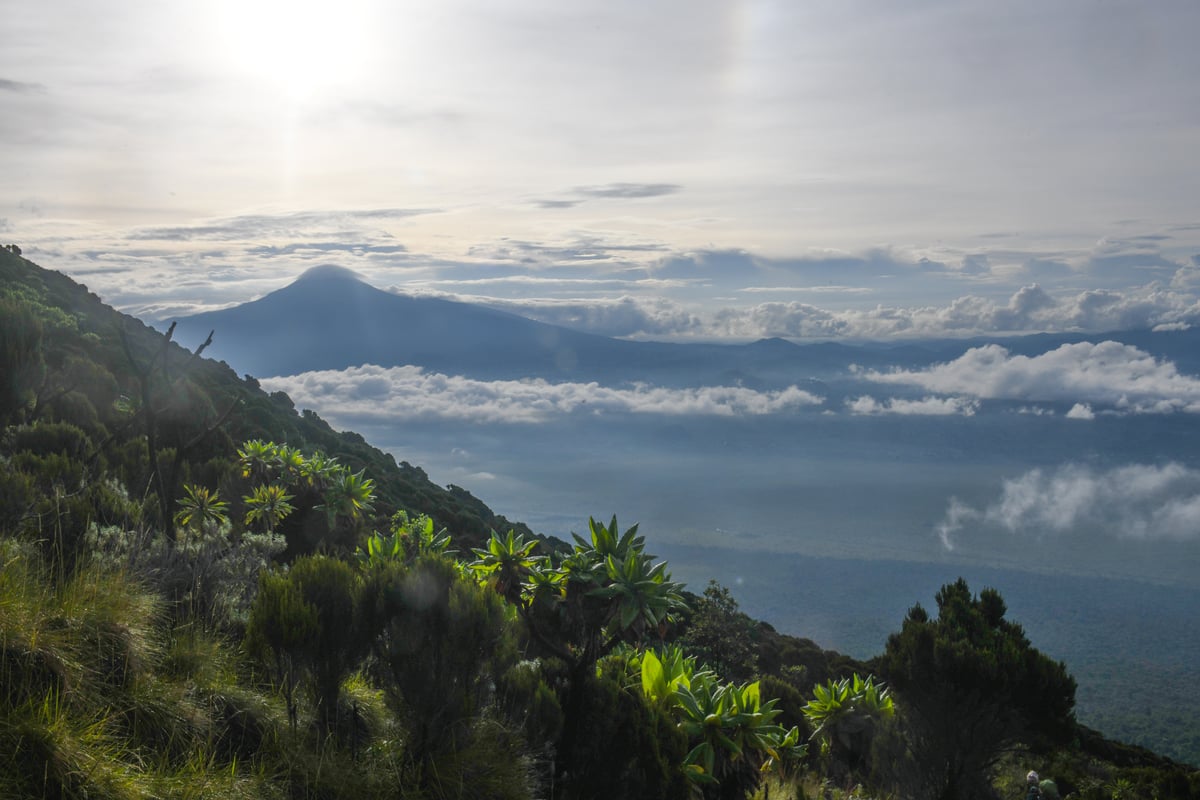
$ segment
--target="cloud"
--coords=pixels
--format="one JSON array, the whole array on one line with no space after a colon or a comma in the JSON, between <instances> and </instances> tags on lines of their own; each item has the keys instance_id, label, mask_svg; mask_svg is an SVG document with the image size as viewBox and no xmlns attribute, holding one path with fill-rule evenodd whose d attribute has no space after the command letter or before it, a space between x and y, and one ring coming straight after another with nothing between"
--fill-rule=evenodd
<instances>
[{"instance_id":1,"label":"cloud","mask_svg":"<svg viewBox=\"0 0 1200 800\"><path fill-rule=\"evenodd\" d=\"M347 253L355 255L374 254L394 255L408 253L407 248L402 244L375 245L360 243L320 242L304 242L277 246L269 245L262 245L249 248L245 251L247 255L259 257L289 256L316 257L324 257L331 253Z\"/></svg>"},{"instance_id":2,"label":"cloud","mask_svg":"<svg viewBox=\"0 0 1200 800\"><path fill-rule=\"evenodd\" d=\"M654 274L669 277L704 278L724 285L740 279L754 280L766 285L793 286L798 282L834 285L863 285L893 282L897 278L909 278L925 273L946 271L946 265L926 258L917 259L898 256L887 248L873 248L860 255L838 252L825 252L794 258L770 258L739 249L707 250L674 254L649 267Z\"/></svg>"},{"instance_id":3,"label":"cloud","mask_svg":"<svg viewBox=\"0 0 1200 800\"><path fill-rule=\"evenodd\" d=\"M1086 403L1075 403L1065 415L1066 419L1087 420L1091 420L1095 419L1095 414L1090 405Z\"/></svg>"},{"instance_id":4,"label":"cloud","mask_svg":"<svg viewBox=\"0 0 1200 800\"><path fill-rule=\"evenodd\" d=\"M1200 323L1200 303L1193 293L1152 285L1124 290L1089 290L1058 298L1036 283L1019 288L1003 303L975 295L963 295L941 306L908 307L889 305L833 309L800 300L774 301L717 308L689 305L676 298L620 297L620 304L639 306L636 313L626 314L626 328L603 327L592 331L612 336L751 340L763 338L816 339L847 338L867 339L964 337L977 335L1034 332L1101 332L1121 330L1181 330ZM673 288L686 288L708 280L730 283L729 290L749 296L771 292L860 293L879 290L836 284L800 288L791 284L772 287L760 283L765 273L753 257L730 257L713 261L665 260L665 266L649 271L655 278L670 281ZM545 322L558 323L556 308L531 298L522 312ZM581 256L575 249L539 253L564 261ZM533 249L492 254L533 262ZM592 315L580 309L575 312L582 322L592 317L604 321L603 314ZM611 306L615 298L576 301ZM595 261L598 250L582 250L582 254Z\"/></svg>"},{"instance_id":5,"label":"cloud","mask_svg":"<svg viewBox=\"0 0 1200 800\"><path fill-rule=\"evenodd\" d=\"M535 201L535 205L539 208L544 209L561 209L574 207L586 201L583 200L553 199L542 199Z\"/></svg>"},{"instance_id":6,"label":"cloud","mask_svg":"<svg viewBox=\"0 0 1200 800\"><path fill-rule=\"evenodd\" d=\"M577 194L590 198L619 199L634 199L663 196L679 192L683 187L677 184L665 183L628 183L621 182L595 186L588 186L576 187L573 191Z\"/></svg>"},{"instance_id":7,"label":"cloud","mask_svg":"<svg viewBox=\"0 0 1200 800\"><path fill-rule=\"evenodd\" d=\"M737 292L752 294L770 294L794 292L799 293L826 294L868 294L875 291L869 287L830 285L817 285L815 286L789 286L772 287L754 286L739 288Z\"/></svg>"},{"instance_id":8,"label":"cloud","mask_svg":"<svg viewBox=\"0 0 1200 800\"><path fill-rule=\"evenodd\" d=\"M153 227L137 229L127 235L130 240L192 241L197 240L236 241L271 236L288 238L319 234L331 239L345 238L348 225L371 221L378 221L403 218L426 214L440 213L435 209L380 208L376 209L328 211L315 210L278 214L247 214L194 225Z\"/></svg>"},{"instance_id":9,"label":"cloud","mask_svg":"<svg viewBox=\"0 0 1200 800\"><path fill-rule=\"evenodd\" d=\"M638 298L626 295L621 297L591 301L577 299L555 300L546 299L502 301L491 299L485 301L488 305L547 323L614 337L672 337L692 331L702 330L705 326L700 316L665 298Z\"/></svg>"},{"instance_id":10,"label":"cloud","mask_svg":"<svg viewBox=\"0 0 1200 800\"><path fill-rule=\"evenodd\" d=\"M793 386L782 390L762 392L732 385L677 389L638 384L617 388L591 383L551 383L543 380L485 381L433 373L411 366L388 368L366 365L339 371L316 371L293 376L261 379L268 391L286 391L298 406L310 408L343 420L397 421L423 419L448 419L477 422L535 423L555 417L579 413L590 414L623 413L663 415L735 416L779 413L821 404L824 399Z\"/></svg>"},{"instance_id":11,"label":"cloud","mask_svg":"<svg viewBox=\"0 0 1200 800\"><path fill-rule=\"evenodd\" d=\"M559 209L569 209L593 200L618 199L639 199L665 196L677 193L684 188L678 184L664 183L633 183L619 182L609 184L590 186L578 186L569 191L571 197L557 198L539 198L532 201L535 207L548 210Z\"/></svg>"},{"instance_id":12,"label":"cloud","mask_svg":"<svg viewBox=\"0 0 1200 800\"><path fill-rule=\"evenodd\" d=\"M1013 534L1045 536L1079 533L1125 539L1186 541L1200 539L1200 472L1172 462L1161 466L1132 464L1103 471L1071 463L1052 470L1035 469L1003 483L999 498L979 508L951 499L944 518L935 529L946 549L953 550L959 533L969 527L979 533L997 529Z\"/></svg>"},{"instance_id":13,"label":"cloud","mask_svg":"<svg viewBox=\"0 0 1200 800\"><path fill-rule=\"evenodd\" d=\"M43 84L18 81L6 79L0 79L0 91L5 91L23 94L40 93L47 91Z\"/></svg>"},{"instance_id":14,"label":"cloud","mask_svg":"<svg viewBox=\"0 0 1200 800\"><path fill-rule=\"evenodd\" d=\"M869 395L846 400L846 406L851 413L857 415L915 415L948 416L952 415L973 416L978 409L979 404L977 400L955 397L938 397L930 396L915 400L899 398L890 398L882 403Z\"/></svg>"},{"instance_id":15,"label":"cloud","mask_svg":"<svg viewBox=\"0 0 1200 800\"><path fill-rule=\"evenodd\" d=\"M1005 348L995 344L970 349L956 360L920 370L870 371L861 374L865 379L881 383L915 385L929 391L991 399L1070 402L1077 405L1068 413L1074 418L1085 418L1093 406L1103 406L1135 413L1200 412L1200 379L1179 373L1172 362L1158 360L1136 347L1112 341L1066 344L1038 356L1013 355Z\"/></svg>"},{"instance_id":16,"label":"cloud","mask_svg":"<svg viewBox=\"0 0 1200 800\"><path fill-rule=\"evenodd\" d=\"M550 267L564 264L574 266L600 262L632 267L637 265L637 261L629 260L631 255L666 251L666 246L660 243L613 240L602 235L581 234L561 243L553 243L504 238L496 242L473 246L468 249L469 256L495 262L514 264L525 268Z\"/></svg>"}]
</instances>

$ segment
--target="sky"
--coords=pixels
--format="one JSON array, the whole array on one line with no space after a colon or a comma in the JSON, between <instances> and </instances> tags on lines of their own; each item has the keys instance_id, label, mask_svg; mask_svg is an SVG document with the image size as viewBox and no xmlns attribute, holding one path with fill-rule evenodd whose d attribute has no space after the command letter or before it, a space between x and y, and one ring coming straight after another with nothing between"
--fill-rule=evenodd
<instances>
[{"instance_id":1,"label":"sky","mask_svg":"<svg viewBox=\"0 0 1200 800\"><path fill-rule=\"evenodd\" d=\"M115 306L153 320L233 304L281 287L310 266L331 263L351 268L380 288L471 300L609 335L661 339L889 338L1039 330L1100 330L1200 324L1200 49L1200 6L1193 1L932 2L747 0L434 2L230 0L161 3L134 0L0 0L6 35L0 56L0 240L17 243L33 261L76 277Z\"/></svg>"}]
</instances>

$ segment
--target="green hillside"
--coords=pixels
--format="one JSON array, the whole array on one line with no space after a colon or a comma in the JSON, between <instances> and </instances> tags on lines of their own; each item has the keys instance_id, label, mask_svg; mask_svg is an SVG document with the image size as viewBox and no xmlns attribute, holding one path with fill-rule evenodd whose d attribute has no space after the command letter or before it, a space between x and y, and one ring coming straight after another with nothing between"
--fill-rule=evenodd
<instances>
[{"instance_id":1,"label":"green hillside","mask_svg":"<svg viewBox=\"0 0 1200 800\"><path fill-rule=\"evenodd\" d=\"M746 617L728 591L713 584L700 596L683 591L637 529L581 516L580 534L572 544L546 540L494 514L463 488L435 486L418 467L401 462L243 377L107 306L73 281L0 249L0 797L95 798L486 798L1017 797L1030 767L1055 780L1061 795L1082 798L1187 798L1200 793L1197 770L1115 743L1074 723L1075 679L1032 647L997 593L957 583L942 588L936 611L914 607L878 658L865 665Z\"/></svg>"},{"instance_id":2,"label":"green hillside","mask_svg":"<svg viewBox=\"0 0 1200 800\"><path fill-rule=\"evenodd\" d=\"M117 312L61 273L43 269L6 250L0 250L0 296L6 300L4 340L8 358L21 358L21 344L32 348L28 363L7 371L4 402L9 410L25 400L33 406L23 417L28 420L69 419L104 446L102 456L135 487L147 487L151 478L128 450L144 438L144 416L137 416L143 386L138 371L152 371L150 391L158 411L161 444L165 449L185 449L172 496L189 477L219 479L223 476L211 474L235 450L235 443L261 438L284 442L306 451L320 450L356 470L365 469L373 476L382 507L423 513L478 544L491 529L526 528L497 516L463 488L438 486L420 469L374 448L353 432L335 432L314 412L298 413L286 394L262 392L252 376L238 377L226 364L196 357L137 320ZM37 345L24 342L35 335L41 340Z\"/></svg>"}]
</instances>

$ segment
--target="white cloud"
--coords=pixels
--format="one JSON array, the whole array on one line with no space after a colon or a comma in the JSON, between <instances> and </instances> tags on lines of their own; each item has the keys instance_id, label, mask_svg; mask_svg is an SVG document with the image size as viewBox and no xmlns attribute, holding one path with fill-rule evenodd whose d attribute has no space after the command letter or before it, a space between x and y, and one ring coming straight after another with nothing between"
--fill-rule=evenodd
<instances>
[{"instance_id":1,"label":"white cloud","mask_svg":"<svg viewBox=\"0 0 1200 800\"><path fill-rule=\"evenodd\" d=\"M815 285L811 286L750 286L737 289L739 293L756 294L800 293L823 294L868 294L873 292L873 288L860 286L824 285Z\"/></svg>"},{"instance_id":2,"label":"white cloud","mask_svg":"<svg viewBox=\"0 0 1200 800\"><path fill-rule=\"evenodd\" d=\"M1085 403L1076 403L1065 415L1066 419L1087 420L1094 420L1095 414L1090 405Z\"/></svg>"},{"instance_id":3,"label":"white cloud","mask_svg":"<svg viewBox=\"0 0 1200 800\"><path fill-rule=\"evenodd\" d=\"M762 392L735 386L671 388L640 384L617 388L591 383L551 383L543 380L483 381L428 372L413 366L387 368L369 365L338 371L315 371L292 376L261 379L267 391L286 391L298 406L312 408L342 419L369 420L455 419L474 422L536 423L559 415L621 413L670 415L761 415L783 412L821 404L824 399L793 386L782 390Z\"/></svg>"},{"instance_id":4,"label":"white cloud","mask_svg":"<svg viewBox=\"0 0 1200 800\"><path fill-rule=\"evenodd\" d=\"M685 303L677 298L629 294L616 298L541 299L537 298L495 300L479 297L461 297L465 301L486 303L545 322L613 336L744 340L774 337L797 339L861 338L866 339L958 337L1038 331L1054 332L1131 330L1135 329L1182 330L1200 322L1200 304L1194 294L1167 289L1155 284L1123 290L1089 290L1056 298L1037 283L1017 289L1004 304L976 295L962 295L944 305L907 307L892 305L832 309L797 300L775 301L715 308ZM733 290L745 296L765 293L769 287L755 286ZM779 287L774 292L816 291L812 288ZM674 286L635 288L685 290L680 278ZM861 292L860 288L839 286L837 290Z\"/></svg>"},{"instance_id":5,"label":"white cloud","mask_svg":"<svg viewBox=\"0 0 1200 800\"><path fill-rule=\"evenodd\" d=\"M1002 530L1013 534L1058 535L1074 533L1097 534L1122 539L1183 541L1200 539L1200 472L1172 462L1162 466L1134 464L1102 471L1071 463L1050 471L1036 469L1004 482L999 499L978 509L953 498L936 530L946 549L954 549L956 536L967 527Z\"/></svg>"},{"instance_id":6,"label":"white cloud","mask_svg":"<svg viewBox=\"0 0 1200 800\"><path fill-rule=\"evenodd\" d=\"M921 415L944 416L954 415L973 416L978 409L979 401L958 397L940 397L930 396L916 400L897 398L890 398L882 403L869 395L846 400L846 406L852 414L859 415Z\"/></svg>"},{"instance_id":7,"label":"white cloud","mask_svg":"<svg viewBox=\"0 0 1200 800\"><path fill-rule=\"evenodd\" d=\"M1072 409L1073 418L1080 418L1094 406L1108 406L1119 410L1140 413L1159 413L1175 411L1200 412L1200 379L1179 373L1172 362L1159 360L1135 347L1111 341L1097 343L1084 342L1063 345L1052 351L1036 356L1013 355L1000 345L988 345L971 349L957 359L922 370L901 370L885 373L871 371L862 374L866 379L882 383L915 385L934 392L967 395L987 399L1072 402L1078 405Z\"/></svg>"},{"instance_id":8,"label":"white cloud","mask_svg":"<svg viewBox=\"0 0 1200 800\"><path fill-rule=\"evenodd\" d=\"M481 302L493 307L540 321L597 334L616 337L676 337L702 333L706 327L701 315L675 302L663 297L638 298L626 295L616 298L556 300L552 299L502 300L487 298L471 298L475 302Z\"/></svg>"}]
</instances>

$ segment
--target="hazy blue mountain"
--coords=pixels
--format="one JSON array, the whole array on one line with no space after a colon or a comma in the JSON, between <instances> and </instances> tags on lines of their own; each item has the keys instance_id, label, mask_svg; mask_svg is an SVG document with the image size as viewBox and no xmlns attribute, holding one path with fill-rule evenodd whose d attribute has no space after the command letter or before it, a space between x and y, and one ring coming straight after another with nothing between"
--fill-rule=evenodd
<instances>
[{"instance_id":1,"label":"hazy blue mountain","mask_svg":"<svg viewBox=\"0 0 1200 800\"><path fill-rule=\"evenodd\" d=\"M546 378L550 380L645 381L661 385L743 385L757 389L842 377L853 363L867 368L917 367L955 358L969 348L997 341L1014 353L1035 355L1071 342L1113 339L1172 360L1185 372L1200 372L1200 331L1137 331L1102 334L1041 334L1006 338L946 339L899 343L815 343L799 345L777 337L748 344L669 343L621 340L547 324L483 306L439 299L399 295L373 288L351 271L330 265L310 269L290 285L258 299L231 308L179 318L175 339L192 347L216 331L208 355L226 361L237 370L262 377L371 364L382 366L418 365L432 371L488 379Z\"/></svg>"},{"instance_id":2,"label":"hazy blue mountain","mask_svg":"<svg viewBox=\"0 0 1200 800\"><path fill-rule=\"evenodd\" d=\"M811 376L844 369L849 363L881 364L889 360L881 353L836 343L799 346L782 339L768 339L745 345L691 344L627 341L571 330L481 306L433 298L419 298L389 293L372 287L351 271L331 265L310 269L290 285L249 303L178 319L176 339L186 345L197 345L211 330L217 333L207 354L230 363L236 369L261 377L372 364L383 366L416 365L438 372L494 379L537 377L570 380L652 380L660 384L793 383Z\"/></svg>"}]
</instances>

